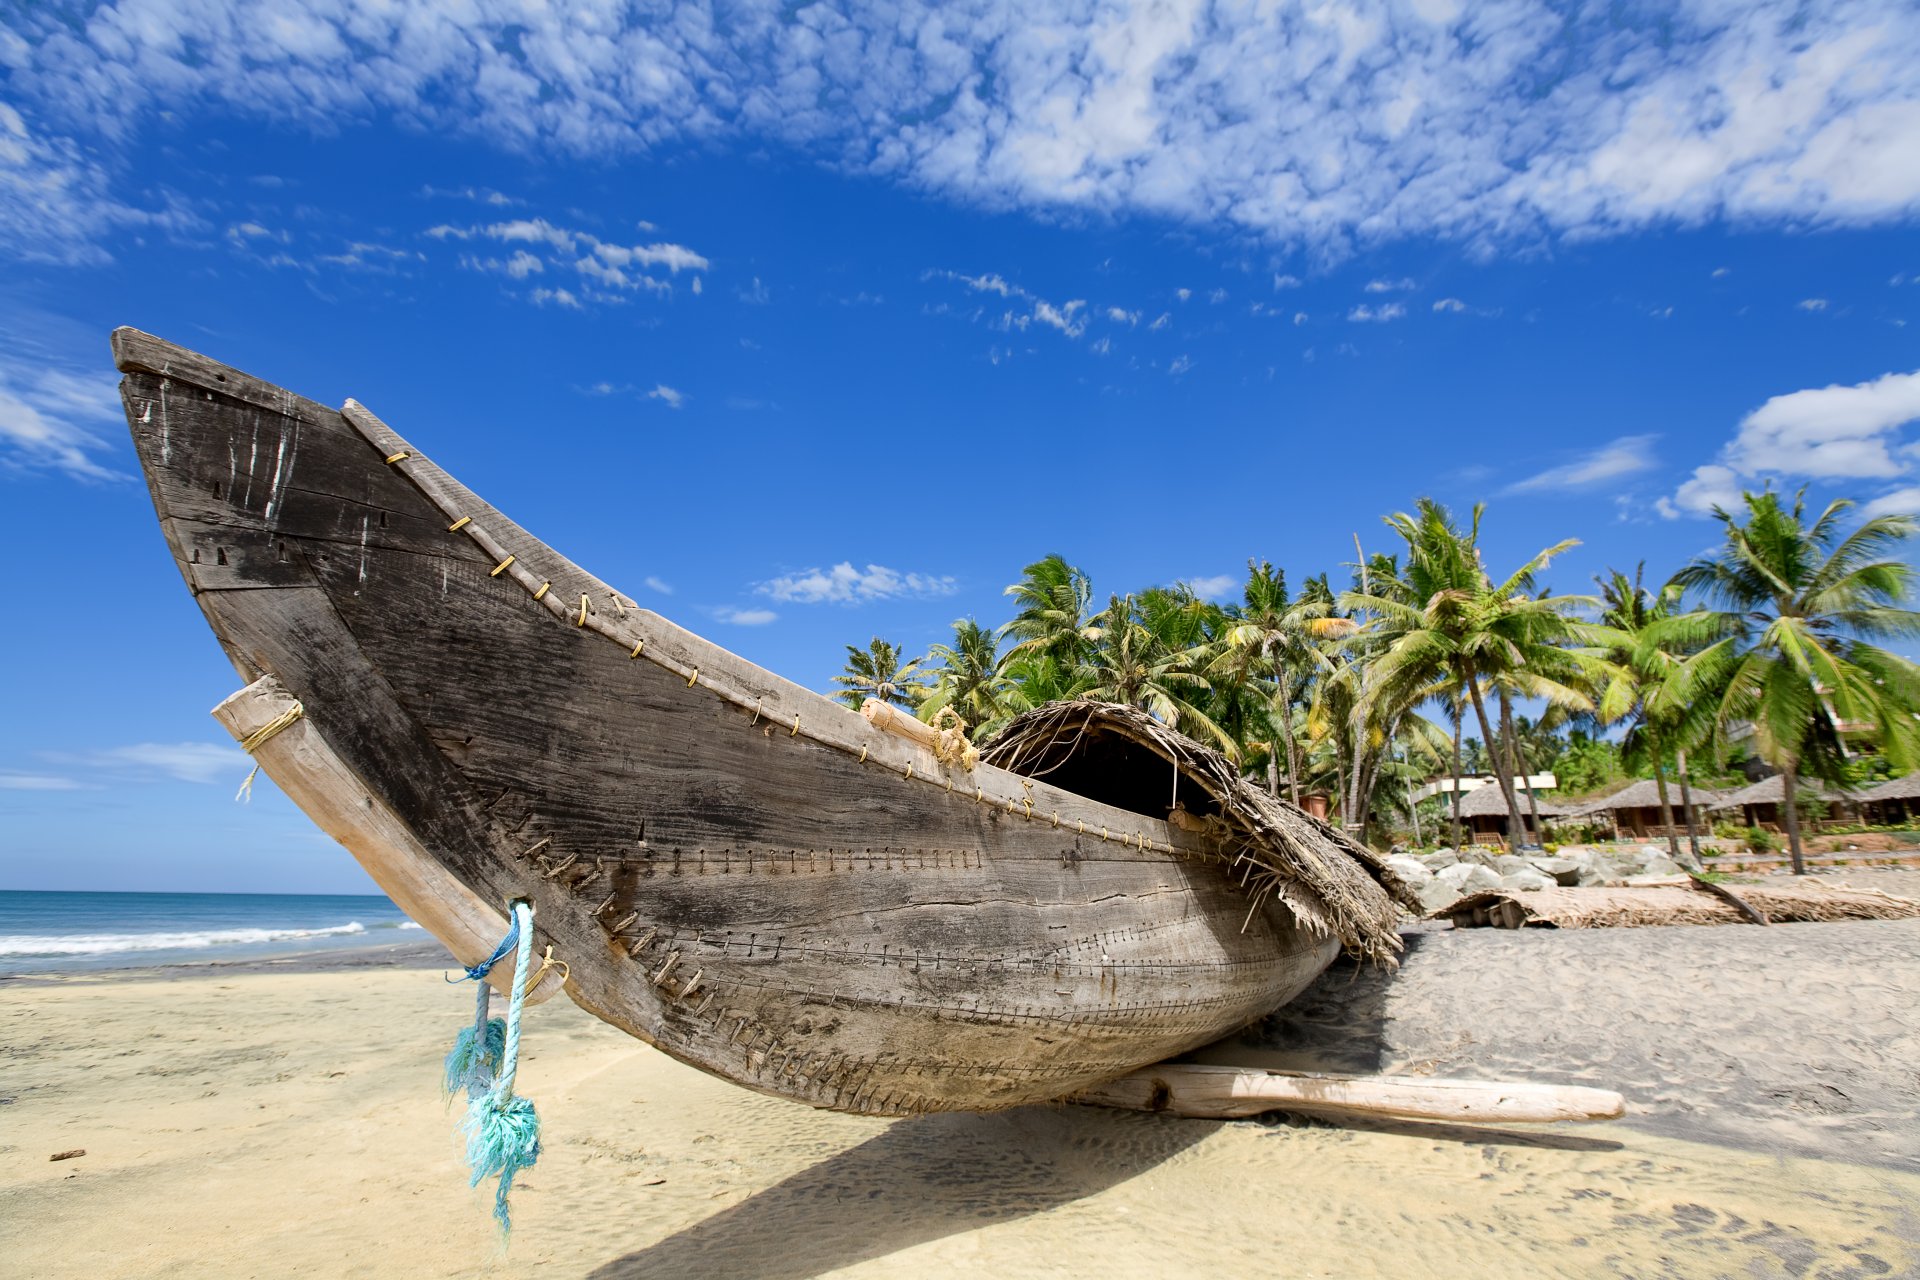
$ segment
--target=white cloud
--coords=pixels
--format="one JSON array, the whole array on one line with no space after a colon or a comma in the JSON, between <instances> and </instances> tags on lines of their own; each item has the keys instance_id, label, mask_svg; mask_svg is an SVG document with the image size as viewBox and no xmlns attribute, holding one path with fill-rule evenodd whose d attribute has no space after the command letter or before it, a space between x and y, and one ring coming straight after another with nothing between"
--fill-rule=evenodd
<instances>
[{"instance_id":1,"label":"white cloud","mask_svg":"<svg viewBox=\"0 0 1920 1280\"><path fill-rule=\"evenodd\" d=\"M1587 488L1652 468L1655 464L1653 444L1657 437L1649 434L1619 438L1568 463L1548 469L1509 485L1506 491L1512 493L1571 490Z\"/></svg>"},{"instance_id":2,"label":"white cloud","mask_svg":"<svg viewBox=\"0 0 1920 1280\"><path fill-rule=\"evenodd\" d=\"M1192 290L1188 288L1183 287L1175 290L1175 295L1178 301L1183 303L1189 300L1192 295Z\"/></svg>"},{"instance_id":3,"label":"white cloud","mask_svg":"<svg viewBox=\"0 0 1920 1280\"><path fill-rule=\"evenodd\" d=\"M1171 314L1164 312L1149 325L1149 331L1160 331L1169 328L1171 324Z\"/></svg>"},{"instance_id":4,"label":"white cloud","mask_svg":"<svg viewBox=\"0 0 1920 1280\"><path fill-rule=\"evenodd\" d=\"M1199 599L1217 601L1230 595L1240 586L1240 580L1232 575L1215 575L1189 578L1185 584Z\"/></svg>"},{"instance_id":5,"label":"white cloud","mask_svg":"<svg viewBox=\"0 0 1920 1280\"><path fill-rule=\"evenodd\" d=\"M1273 279L1273 287L1275 291L1300 287L1302 282L1299 278L1289 274L1274 274Z\"/></svg>"},{"instance_id":6,"label":"white cloud","mask_svg":"<svg viewBox=\"0 0 1920 1280\"><path fill-rule=\"evenodd\" d=\"M1296 327L1306 324L1310 317L1305 311L1296 311L1292 318L1292 322Z\"/></svg>"},{"instance_id":7,"label":"white cloud","mask_svg":"<svg viewBox=\"0 0 1920 1280\"><path fill-rule=\"evenodd\" d=\"M1193 362L1189 355L1182 354L1170 363L1168 373L1172 376L1178 376L1190 371L1193 366Z\"/></svg>"},{"instance_id":8,"label":"white cloud","mask_svg":"<svg viewBox=\"0 0 1920 1280\"><path fill-rule=\"evenodd\" d=\"M1356 306L1349 311L1347 319L1353 322L1368 322L1383 323L1402 318L1406 315L1406 308L1401 303L1387 303L1375 308L1363 304Z\"/></svg>"},{"instance_id":9,"label":"white cloud","mask_svg":"<svg viewBox=\"0 0 1920 1280\"><path fill-rule=\"evenodd\" d=\"M682 407L689 397L684 393L661 382L645 394L647 398L660 400L670 408L676 410Z\"/></svg>"},{"instance_id":10,"label":"white cloud","mask_svg":"<svg viewBox=\"0 0 1920 1280\"><path fill-rule=\"evenodd\" d=\"M665 595L674 595L673 587L657 576L649 575L643 579L644 585L655 592Z\"/></svg>"},{"instance_id":11,"label":"white cloud","mask_svg":"<svg viewBox=\"0 0 1920 1280\"><path fill-rule=\"evenodd\" d=\"M1468 305L1458 298L1449 297L1438 300L1432 304L1432 311L1437 312L1462 313L1468 310Z\"/></svg>"},{"instance_id":12,"label":"white cloud","mask_svg":"<svg viewBox=\"0 0 1920 1280\"><path fill-rule=\"evenodd\" d=\"M76 779L57 775L10 772L0 772L0 790L43 791L65 791L90 789L88 785Z\"/></svg>"},{"instance_id":13,"label":"white cloud","mask_svg":"<svg viewBox=\"0 0 1920 1280\"><path fill-rule=\"evenodd\" d=\"M743 609L723 607L714 611L715 618L723 623L745 626L761 626L769 624L777 620L778 614L774 611L762 608L754 609Z\"/></svg>"},{"instance_id":14,"label":"white cloud","mask_svg":"<svg viewBox=\"0 0 1920 1280\"><path fill-rule=\"evenodd\" d=\"M1829 301L1824 298L1808 298L1800 301L1796 304L1799 310L1816 313L1826 311L1829 306Z\"/></svg>"},{"instance_id":15,"label":"white cloud","mask_svg":"<svg viewBox=\"0 0 1920 1280\"><path fill-rule=\"evenodd\" d=\"M1607 232L1716 219L1798 225L1901 221L1920 206L1920 16L1907 0L1753 0L1739 5L1558 7L1541 0L1495 0L1464 13L1454 4L1394 5L1384 0L1216 8L1192 4L1080 6L1054 0L946 5L929 0L847 0L839 6L627 6L412 2L264 4L231 0L75 0L17 7L1 49L11 105L0 120L1 225L8 248L68 260L97 255L101 236L152 216L116 199L98 149L26 124L25 118L79 122L109 145L131 142L147 120L167 116L178 129L214 112L333 130L380 115L519 152L609 158L679 143L743 137L986 206L1126 212L1245 228L1274 240L1343 249L1355 242L1430 235L1466 241Z\"/></svg>"},{"instance_id":16,"label":"white cloud","mask_svg":"<svg viewBox=\"0 0 1920 1280\"><path fill-rule=\"evenodd\" d=\"M91 753L86 757L88 763L112 771L130 771L139 775L156 775L171 779L196 783L208 783L244 776L249 767L247 756L235 746L204 743L183 742L179 743L138 743Z\"/></svg>"},{"instance_id":17,"label":"white cloud","mask_svg":"<svg viewBox=\"0 0 1920 1280\"><path fill-rule=\"evenodd\" d=\"M1836 384L1772 397L1746 417L1715 463L1699 467L1662 512L1702 514L1737 497L1744 480L1772 476L1819 479L1891 479L1910 473L1919 446L1903 437L1902 428L1920 419L1920 372L1894 373L1851 386Z\"/></svg>"},{"instance_id":18,"label":"white cloud","mask_svg":"<svg viewBox=\"0 0 1920 1280\"><path fill-rule=\"evenodd\" d=\"M1129 311L1116 306L1110 306L1105 309L1106 318L1114 322L1132 326L1137 325L1140 319L1140 313L1136 311Z\"/></svg>"},{"instance_id":19,"label":"white cloud","mask_svg":"<svg viewBox=\"0 0 1920 1280\"><path fill-rule=\"evenodd\" d=\"M958 588L954 577L901 571L871 563L857 570L851 562L841 562L826 570L811 568L798 573L777 577L756 587L758 592L779 601L808 604L817 603L854 603L901 597L934 598L952 595Z\"/></svg>"},{"instance_id":20,"label":"white cloud","mask_svg":"<svg viewBox=\"0 0 1920 1280\"><path fill-rule=\"evenodd\" d=\"M627 246L603 240L591 233L555 224L541 216L473 226L435 225L422 234L437 241L492 242L513 247L511 255L504 259L464 253L458 262L465 269L500 273L520 282L550 269L578 273L591 287L578 292L565 288L536 288L526 296L537 304L583 309L583 301L613 302L632 292L672 293L673 283L653 273L657 267L671 276L710 269L709 260L685 246L666 242ZM699 286L698 274L691 283Z\"/></svg>"},{"instance_id":21,"label":"white cloud","mask_svg":"<svg viewBox=\"0 0 1920 1280\"><path fill-rule=\"evenodd\" d=\"M1364 287L1365 292L1377 294L1383 293L1412 290L1417 286L1411 278L1402 278L1397 280L1385 279L1375 279L1368 282Z\"/></svg>"},{"instance_id":22,"label":"white cloud","mask_svg":"<svg viewBox=\"0 0 1920 1280\"><path fill-rule=\"evenodd\" d=\"M1727 277L1732 273L1730 268L1722 266L1714 269L1710 274L1711 278L1718 279Z\"/></svg>"},{"instance_id":23,"label":"white cloud","mask_svg":"<svg viewBox=\"0 0 1920 1280\"><path fill-rule=\"evenodd\" d=\"M128 478L97 459L107 448L99 432L125 423L113 376L90 369L83 371L35 352L16 334L0 334L0 471L11 468L58 470L76 479L101 480Z\"/></svg>"},{"instance_id":24,"label":"white cloud","mask_svg":"<svg viewBox=\"0 0 1920 1280\"><path fill-rule=\"evenodd\" d=\"M1672 498L1662 497L1656 500L1656 510L1666 519L1676 518L1685 513L1705 515L1716 508L1731 510L1738 508L1743 487L1737 473L1731 468L1717 464L1708 464L1696 468L1691 477L1681 485Z\"/></svg>"},{"instance_id":25,"label":"white cloud","mask_svg":"<svg viewBox=\"0 0 1920 1280\"><path fill-rule=\"evenodd\" d=\"M1024 331L1036 323L1051 327L1071 339L1079 338L1086 329L1089 313L1085 299L1071 300L1057 306L994 273L972 276L948 270L930 270L922 274L922 280L944 279L960 284L969 290L1029 304L1025 310L1004 310L989 323L1003 332ZM1107 313L1111 319L1123 319L1129 314L1117 308L1109 308Z\"/></svg>"},{"instance_id":26,"label":"white cloud","mask_svg":"<svg viewBox=\"0 0 1920 1280\"><path fill-rule=\"evenodd\" d=\"M1884 515L1905 515L1920 516L1920 486L1907 486L1881 495L1863 504L1859 511L1864 519Z\"/></svg>"},{"instance_id":27,"label":"white cloud","mask_svg":"<svg viewBox=\"0 0 1920 1280\"><path fill-rule=\"evenodd\" d=\"M1210 303L1217 305L1226 301L1229 296L1228 291L1221 287L1217 287L1209 291L1207 296Z\"/></svg>"},{"instance_id":28,"label":"white cloud","mask_svg":"<svg viewBox=\"0 0 1920 1280\"><path fill-rule=\"evenodd\" d=\"M1105 355L1110 352L1112 344L1110 338L1104 336L1089 345L1089 350L1098 355Z\"/></svg>"}]
</instances>

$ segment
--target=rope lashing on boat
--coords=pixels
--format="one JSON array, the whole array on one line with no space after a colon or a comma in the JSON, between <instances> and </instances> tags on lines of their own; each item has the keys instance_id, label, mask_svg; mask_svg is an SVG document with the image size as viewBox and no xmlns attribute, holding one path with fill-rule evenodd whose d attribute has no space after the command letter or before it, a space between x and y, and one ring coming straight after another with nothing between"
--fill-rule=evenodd
<instances>
[{"instance_id":1,"label":"rope lashing on boat","mask_svg":"<svg viewBox=\"0 0 1920 1280\"><path fill-rule=\"evenodd\" d=\"M287 709L242 739L239 745L248 755L253 755L259 747L303 717L304 706L296 699ZM252 783L260 770L257 760L237 791L235 798L236 802L250 803Z\"/></svg>"},{"instance_id":2,"label":"rope lashing on boat","mask_svg":"<svg viewBox=\"0 0 1920 1280\"><path fill-rule=\"evenodd\" d=\"M463 528L472 522L472 516L463 516L448 526L448 532L456 532Z\"/></svg>"},{"instance_id":3,"label":"rope lashing on boat","mask_svg":"<svg viewBox=\"0 0 1920 1280\"><path fill-rule=\"evenodd\" d=\"M384 460L387 465L393 465L412 456L410 451L402 450L386 457Z\"/></svg>"},{"instance_id":4,"label":"rope lashing on boat","mask_svg":"<svg viewBox=\"0 0 1920 1280\"><path fill-rule=\"evenodd\" d=\"M489 577L497 577L515 562L517 556L509 554L489 572Z\"/></svg>"},{"instance_id":5,"label":"rope lashing on boat","mask_svg":"<svg viewBox=\"0 0 1920 1280\"><path fill-rule=\"evenodd\" d=\"M482 975L517 940L514 974L503 1033L497 1077L479 1093L471 1093L462 1127L467 1137L467 1160L471 1171L470 1186L477 1186L488 1176L498 1176L494 1213L504 1232L510 1229L509 1198L514 1176L535 1163L540 1153L538 1116L531 1100L514 1095L521 1035L521 1020L531 975L534 946L531 903L519 899L511 905L512 924L507 938L482 970Z\"/></svg>"}]
</instances>

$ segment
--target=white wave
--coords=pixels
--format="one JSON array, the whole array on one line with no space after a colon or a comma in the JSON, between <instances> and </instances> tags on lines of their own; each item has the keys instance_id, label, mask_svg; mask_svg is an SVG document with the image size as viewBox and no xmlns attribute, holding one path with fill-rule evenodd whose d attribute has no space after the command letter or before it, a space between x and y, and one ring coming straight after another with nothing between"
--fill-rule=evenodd
<instances>
[{"instance_id":1,"label":"white wave","mask_svg":"<svg viewBox=\"0 0 1920 1280\"><path fill-rule=\"evenodd\" d=\"M409 920L400 923L398 927L402 929L420 929L424 927L416 922Z\"/></svg>"},{"instance_id":2,"label":"white wave","mask_svg":"<svg viewBox=\"0 0 1920 1280\"><path fill-rule=\"evenodd\" d=\"M243 928L182 932L52 935L0 935L0 956L54 957L59 956L84 956L162 950L197 950L221 946L254 944L365 933L367 928L355 920L342 925L310 929L277 929Z\"/></svg>"}]
</instances>

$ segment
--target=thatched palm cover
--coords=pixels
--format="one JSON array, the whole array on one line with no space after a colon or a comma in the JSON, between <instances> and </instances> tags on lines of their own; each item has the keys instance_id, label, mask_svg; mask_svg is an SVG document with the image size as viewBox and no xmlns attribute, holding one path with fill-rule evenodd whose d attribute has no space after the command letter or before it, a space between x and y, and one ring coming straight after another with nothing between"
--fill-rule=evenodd
<instances>
[{"instance_id":1,"label":"thatched palm cover","mask_svg":"<svg viewBox=\"0 0 1920 1280\"><path fill-rule=\"evenodd\" d=\"M1138 812L1167 816L1171 826L1220 837L1213 847L1226 848L1255 904L1272 893L1309 929L1336 938L1354 954L1392 965L1401 947L1396 927L1401 905L1419 915L1419 902L1375 853L1297 807L1270 795L1241 776L1224 756L1184 736L1139 709L1111 703L1077 700L1048 704L1013 719L982 753L985 762Z\"/></svg>"}]
</instances>

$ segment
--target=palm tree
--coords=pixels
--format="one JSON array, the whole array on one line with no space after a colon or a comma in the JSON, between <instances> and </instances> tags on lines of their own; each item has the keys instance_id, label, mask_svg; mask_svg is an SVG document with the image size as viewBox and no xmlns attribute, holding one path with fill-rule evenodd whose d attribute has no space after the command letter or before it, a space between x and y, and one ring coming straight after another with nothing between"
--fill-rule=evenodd
<instances>
[{"instance_id":1,"label":"palm tree","mask_svg":"<svg viewBox=\"0 0 1920 1280\"><path fill-rule=\"evenodd\" d=\"M1668 687L1678 670L1683 657L1672 650L1670 637L1664 646L1649 639L1653 628L1679 613L1683 589L1671 581L1657 592L1643 585L1644 562L1630 578L1622 571L1611 569L1605 578L1595 578L1603 604L1595 637L1618 669L1617 700L1633 720L1623 745L1627 759L1652 768L1670 853L1679 858L1679 848L1667 785L1666 761L1673 754L1680 771L1682 813L1693 857L1698 860L1701 849L1692 811L1690 782L1684 764L1688 732L1698 733L1697 725L1690 730L1686 710L1676 705Z\"/></svg>"},{"instance_id":2,"label":"palm tree","mask_svg":"<svg viewBox=\"0 0 1920 1280\"><path fill-rule=\"evenodd\" d=\"M1292 729L1292 708L1297 697L1296 675L1329 664L1322 642L1350 634L1353 625L1347 619L1332 617L1330 592L1325 600L1306 592L1298 602L1290 602L1284 574L1265 561L1248 560L1249 578L1243 591L1244 605L1225 637L1230 650L1221 660L1257 657L1275 681L1268 717L1285 750L1290 801L1300 804L1298 743ZM1268 793L1278 795L1277 752L1268 751Z\"/></svg>"},{"instance_id":3,"label":"palm tree","mask_svg":"<svg viewBox=\"0 0 1920 1280\"><path fill-rule=\"evenodd\" d=\"M1049 656L1070 672L1089 656L1094 642L1088 632L1090 624L1091 586L1087 575L1055 553L1025 567L1020 581L1007 587L1004 593L1019 604L1014 618L1001 629L1001 636L1015 640L1002 661L1038 654Z\"/></svg>"},{"instance_id":4,"label":"palm tree","mask_svg":"<svg viewBox=\"0 0 1920 1280\"><path fill-rule=\"evenodd\" d=\"M833 677L833 682L843 687L837 696L849 706L858 709L868 698L903 707L912 707L914 694L920 687L913 679L921 662L919 658L904 661L900 648L876 636L864 651L856 646L848 645L844 673Z\"/></svg>"},{"instance_id":5,"label":"palm tree","mask_svg":"<svg viewBox=\"0 0 1920 1280\"><path fill-rule=\"evenodd\" d=\"M931 720L941 709L950 707L971 726L973 736L980 739L994 732L1011 714L1007 696L1012 682L1001 669L995 633L970 618L955 621L953 644L934 644L928 657L939 664L917 710L921 718Z\"/></svg>"},{"instance_id":6,"label":"palm tree","mask_svg":"<svg viewBox=\"0 0 1920 1280\"><path fill-rule=\"evenodd\" d=\"M1193 736L1211 738L1231 760L1239 758L1239 745L1206 713L1201 700L1211 685L1197 669L1196 651L1173 647L1142 618L1135 596L1114 597L1088 630L1098 640L1092 654L1081 670L1084 682L1081 695L1142 708L1168 725L1179 727Z\"/></svg>"},{"instance_id":7,"label":"palm tree","mask_svg":"<svg viewBox=\"0 0 1920 1280\"><path fill-rule=\"evenodd\" d=\"M1399 513L1386 520L1407 546L1405 571L1385 594L1348 593L1341 605L1372 614L1365 627L1371 652L1367 697L1378 708L1407 707L1451 688L1462 689L1475 714L1508 813L1509 839L1520 844L1524 831L1510 768L1503 761L1485 704L1485 688L1504 678L1531 696L1574 708L1592 708L1593 701L1582 688L1584 657L1568 645L1580 634L1570 611L1592 602L1583 597L1535 595L1534 580L1552 557L1578 543L1568 539L1538 552L1507 578L1495 584L1482 569L1476 540L1484 507L1476 505L1468 529L1458 528L1445 508L1431 499L1421 499L1414 514Z\"/></svg>"},{"instance_id":8,"label":"palm tree","mask_svg":"<svg viewBox=\"0 0 1920 1280\"><path fill-rule=\"evenodd\" d=\"M1911 768L1920 751L1920 666L1873 643L1920 636L1920 615L1906 607L1915 594L1916 571L1897 557L1898 548L1920 528L1910 517L1876 516L1842 539L1838 523L1853 503L1837 499L1809 524L1802 489L1788 506L1772 491L1744 494L1746 522L1716 507L1724 539L1721 548L1686 565L1673 582L1717 605L1650 628L1647 644L1701 645L1672 684L1671 699L1676 707L1703 707L1722 734L1737 724L1750 724L1756 753L1780 773L1794 873L1805 874L1794 786L1804 774L1841 785L1846 754L1841 725L1867 725L1893 768Z\"/></svg>"}]
</instances>

